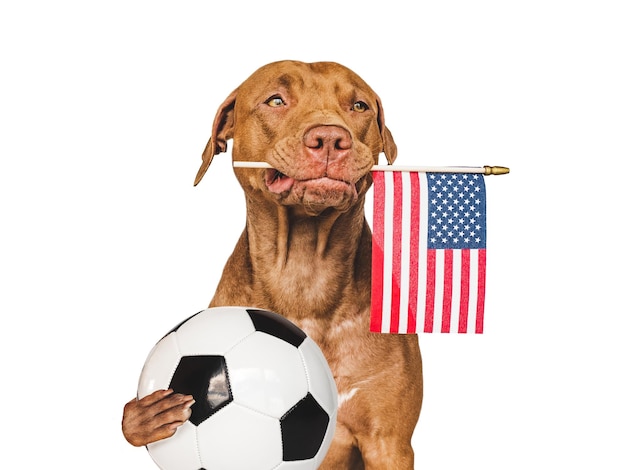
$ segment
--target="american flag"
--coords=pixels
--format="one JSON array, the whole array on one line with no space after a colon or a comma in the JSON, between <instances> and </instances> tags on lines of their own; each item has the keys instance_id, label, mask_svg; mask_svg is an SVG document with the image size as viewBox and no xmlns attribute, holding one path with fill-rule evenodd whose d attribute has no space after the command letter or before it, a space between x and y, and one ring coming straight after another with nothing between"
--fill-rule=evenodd
<instances>
[{"instance_id":1,"label":"american flag","mask_svg":"<svg viewBox=\"0 0 626 470\"><path fill-rule=\"evenodd\" d=\"M373 210L371 331L382 333L483 333L486 251L486 195L483 175L474 173L431 173L400 171L374 171Z\"/></svg>"}]
</instances>

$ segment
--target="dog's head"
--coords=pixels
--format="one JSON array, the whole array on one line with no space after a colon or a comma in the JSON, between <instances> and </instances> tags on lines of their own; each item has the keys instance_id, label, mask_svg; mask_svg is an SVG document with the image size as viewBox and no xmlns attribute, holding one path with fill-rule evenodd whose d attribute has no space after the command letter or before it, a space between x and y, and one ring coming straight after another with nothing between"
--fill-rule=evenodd
<instances>
[{"instance_id":1,"label":"dog's head","mask_svg":"<svg viewBox=\"0 0 626 470\"><path fill-rule=\"evenodd\" d=\"M314 215L332 207L340 211L346 210L365 192L371 183L369 172L372 166L377 163L380 152L384 152L389 163L394 162L397 152L391 133L385 125L383 109L379 97L359 76L344 66L330 62L307 63L291 61L282 61L266 65L257 70L232 93L219 108L213 123L212 135L202 156L203 162L196 177L195 184L199 183L215 155L225 151L228 139L233 139L232 160L270 163L272 169L240 169L235 173L245 190L258 190L264 197L286 206L302 207L307 214Z\"/></svg>"}]
</instances>

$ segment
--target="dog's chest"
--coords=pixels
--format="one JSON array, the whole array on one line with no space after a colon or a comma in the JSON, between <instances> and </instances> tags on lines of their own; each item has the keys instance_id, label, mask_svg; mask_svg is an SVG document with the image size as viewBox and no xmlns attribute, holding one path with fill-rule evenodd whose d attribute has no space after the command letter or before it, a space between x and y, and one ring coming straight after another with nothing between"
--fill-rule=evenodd
<instances>
[{"instance_id":1,"label":"dog's chest","mask_svg":"<svg viewBox=\"0 0 626 470\"><path fill-rule=\"evenodd\" d=\"M274 267L266 264L263 268L266 272L256 280L262 285L257 285L255 289L279 303L285 312L298 312L298 316L326 316L327 312L332 314L332 306L341 303L340 299L345 295L345 291L350 288L350 278L348 268L309 255L308 257L298 258L290 258L287 263Z\"/></svg>"},{"instance_id":2,"label":"dog's chest","mask_svg":"<svg viewBox=\"0 0 626 470\"><path fill-rule=\"evenodd\" d=\"M337 319L333 321L324 321L317 319L298 319L297 323L306 333L310 337L315 341L322 350L335 376L348 376L354 374L354 367L350 363L349 358L354 356L354 353L362 348L365 341L368 326L361 316L349 318Z\"/></svg>"}]
</instances>

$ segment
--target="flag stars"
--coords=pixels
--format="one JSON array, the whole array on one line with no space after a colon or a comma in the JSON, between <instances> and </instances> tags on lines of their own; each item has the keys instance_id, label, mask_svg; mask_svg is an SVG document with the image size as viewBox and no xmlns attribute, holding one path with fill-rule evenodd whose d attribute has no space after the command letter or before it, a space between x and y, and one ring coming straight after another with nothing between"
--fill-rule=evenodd
<instances>
[{"instance_id":1,"label":"flag stars","mask_svg":"<svg viewBox=\"0 0 626 470\"><path fill-rule=\"evenodd\" d=\"M471 174L434 174L430 173L428 178L429 190L429 210L430 216L428 240L432 246L461 248L466 247L477 247L485 241L484 233L485 221L484 198L482 194L484 190L484 182L481 175Z\"/></svg>"}]
</instances>

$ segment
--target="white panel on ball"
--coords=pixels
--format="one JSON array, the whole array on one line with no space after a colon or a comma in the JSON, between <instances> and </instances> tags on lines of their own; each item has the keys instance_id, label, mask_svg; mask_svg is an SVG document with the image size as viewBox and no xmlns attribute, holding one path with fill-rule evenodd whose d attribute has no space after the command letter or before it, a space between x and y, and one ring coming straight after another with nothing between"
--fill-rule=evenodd
<instances>
[{"instance_id":1,"label":"white panel on ball","mask_svg":"<svg viewBox=\"0 0 626 470\"><path fill-rule=\"evenodd\" d=\"M172 438L158 441L147 445L147 448L153 460L163 469L190 470L198 470L203 467L196 446L196 427L188 421L176 430L175 439Z\"/></svg>"},{"instance_id":2,"label":"white panel on ball","mask_svg":"<svg viewBox=\"0 0 626 470\"><path fill-rule=\"evenodd\" d=\"M244 405L277 418L281 417L285 413L307 393L308 383L298 350L293 346L277 338L261 332L257 332L235 347L226 355L226 359L233 396L237 403Z\"/></svg>"},{"instance_id":3,"label":"white panel on ball","mask_svg":"<svg viewBox=\"0 0 626 470\"><path fill-rule=\"evenodd\" d=\"M284 462L275 469L272 470L315 470L320 466L315 463L315 459L309 459L311 460L287 462Z\"/></svg>"},{"instance_id":4,"label":"white panel on ball","mask_svg":"<svg viewBox=\"0 0 626 470\"><path fill-rule=\"evenodd\" d=\"M198 449L203 461L203 466L208 469L230 470L259 469L274 469L282 460L281 436L279 423L274 419L232 402L228 407L221 410L198 427L197 433Z\"/></svg>"},{"instance_id":5,"label":"white panel on ball","mask_svg":"<svg viewBox=\"0 0 626 470\"><path fill-rule=\"evenodd\" d=\"M337 410L338 404L338 395L334 378L323 353L317 344L308 336L299 348L303 356L305 365L307 369L309 384L309 390L323 408L330 414Z\"/></svg>"},{"instance_id":6,"label":"white panel on ball","mask_svg":"<svg viewBox=\"0 0 626 470\"><path fill-rule=\"evenodd\" d=\"M177 331L179 348L182 355L200 355L217 354L222 355L229 349L247 336L255 332L255 328L245 310L238 307L220 307L219 310L208 309L194 316L181 325Z\"/></svg>"},{"instance_id":7,"label":"white panel on ball","mask_svg":"<svg viewBox=\"0 0 626 470\"><path fill-rule=\"evenodd\" d=\"M157 390L168 388L171 378L180 358L175 333L170 333L159 341L152 349L144 365L140 378L138 388L138 398L142 398Z\"/></svg>"}]
</instances>

